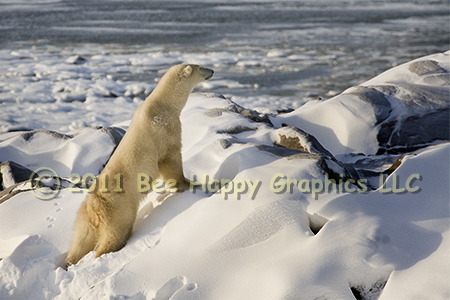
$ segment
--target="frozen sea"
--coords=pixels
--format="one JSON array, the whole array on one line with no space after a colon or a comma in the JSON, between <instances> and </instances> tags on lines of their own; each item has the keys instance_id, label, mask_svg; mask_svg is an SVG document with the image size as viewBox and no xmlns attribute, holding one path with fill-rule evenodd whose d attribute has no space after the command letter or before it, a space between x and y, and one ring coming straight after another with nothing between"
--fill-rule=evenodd
<instances>
[{"instance_id":1,"label":"frozen sea","mask_svg":"<svg viewBox=\"0 0 450 300\"><path fill-rule=\"evenodd\" d=\"M450 103L449 1L190 1L0 1L0 299L94 299L165 300L234 299L263 300L284 299L373 300L450 299L449 113ZM169 66L182 62L197 63L216 70L213 79L198 85L181 113L184 177L202 181L205 188L168 196L163 204L157 190L150 192L141 203L131 237L123 249L95 258L92 251L77 264L65 269L65 261L78 208L88 192L76 187L101 172L128 126L134 110L145 100ZM42 186L29 182L39 170L51 171L54 177ZM221 181L221 190L213 183Z\"/></svg>"},{"instance_id":2,"label":"frozen sea","mask_svg":"<svg viewBox=\"0 0 450 300\"><path fill-rule=\"evenodd\" d=\"M449 1L197 1L0 1L0 132L22 129L38 129L43 128L65 132L87 126L108 125L130 119L134 110L152 89L163 72L171 65L182 62L199 63L216 70L213 80L200 86L197 91L220 93L240 104L265 112L285 108L296 108L317 97L327 99L394 66L428 54L446 51L449 45Z\"/></svg>"}]
</instances>

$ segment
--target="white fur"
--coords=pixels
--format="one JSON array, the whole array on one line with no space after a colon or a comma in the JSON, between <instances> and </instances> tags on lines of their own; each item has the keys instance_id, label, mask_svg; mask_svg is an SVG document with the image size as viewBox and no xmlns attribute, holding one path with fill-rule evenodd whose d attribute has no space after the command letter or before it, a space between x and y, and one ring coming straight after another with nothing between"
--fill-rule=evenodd
<instances>
[{"instance_id":1,"label":"white fur","mask_svg":"<svg viewBox=\"0 0 450 300\"><path fill-rule=\"evenodd\" d=\"M134 113L131 125L98 178L106 177L108 192L97 191L87 195L78 212L74 228L74 233L67 259L67 264L75 264L86 254L92 250L96 250L96 258L105 253L119 250L124 246L132 231L140 201L146 195L138 192L138 173L145 173L153 180L160 177L166 181L170 179L176 179L178 191L183 191L189 186L183 174L181 152L181 124L179 116L193 88L199 83L210 78L214 71L194 65L176 65L171 68L161 79L156 88ZM123 181L121 185L123 192L114 192L116 185L115 174L121 174Z\"/></svg>"}]
</instances>

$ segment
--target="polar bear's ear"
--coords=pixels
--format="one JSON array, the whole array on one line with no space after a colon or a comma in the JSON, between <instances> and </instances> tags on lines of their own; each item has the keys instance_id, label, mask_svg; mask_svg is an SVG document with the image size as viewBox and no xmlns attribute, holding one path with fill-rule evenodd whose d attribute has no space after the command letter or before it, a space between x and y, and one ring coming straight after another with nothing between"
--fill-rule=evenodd
<instances>
[{"instance_id":1,"label":"polar bear's ear","mask_svg":"<svg viewBox=\"0 0 450 300\"><path fill-rule=\"evenodd\" d=\"M192 71L192 67L189 65L187 65L183 70L184 77L185 75L186 77L191 75Z\"/></svg>"}]
</instances>

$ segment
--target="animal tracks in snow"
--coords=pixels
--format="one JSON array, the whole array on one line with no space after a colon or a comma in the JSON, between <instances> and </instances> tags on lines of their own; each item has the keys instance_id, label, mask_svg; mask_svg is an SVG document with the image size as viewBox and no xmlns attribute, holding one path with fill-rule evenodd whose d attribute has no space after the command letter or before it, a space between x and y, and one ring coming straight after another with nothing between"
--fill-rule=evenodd
<instances>
[{"instance_id":1,"label":"animal tracks in snow","mask_svg":"<svg viewBox=\"0 0 450 300\"><path fill-rule=\"evenodd\" d=\"M194 282L195 283L191 283L187 284L187 278L184 276L179 276L172 278L165 283L156 293L155 298L154 296L153 300L168 300L173 299L173 298L177 292L181 291L184 287L186 291L191 292L196 290L198 286L198 284Z\"/></svg>"},{"instance_id":2,"label":"animal tracks in snow","mask_svg":"<svg viewBox=\"0 0 450 300\"><path fill-rule=\"evenodd\" d=\"M54 221L56 221L56 218L52 216L48 216L46 219L47 222L50 223L47 227L49 229L53 228L55 224L54 225ZM60 207L58 207L60 203L58 202L56 202L52 205L59 208L57 208L56 207L55 212L59 212L63 209Z\"/></svg>"},{"instance_id":3,"label":"animal tracks in snow","mask_svg":"<svg viewBox=\"0 0 450 300\"><path fill-rule=\"evenodd\" d=\"M186 277L182 276L178 276L173 278L168 281L156 292L156 297L152 300L170 300L175 293L176 293L186 285Z\"/></svg>"}]
</instances>

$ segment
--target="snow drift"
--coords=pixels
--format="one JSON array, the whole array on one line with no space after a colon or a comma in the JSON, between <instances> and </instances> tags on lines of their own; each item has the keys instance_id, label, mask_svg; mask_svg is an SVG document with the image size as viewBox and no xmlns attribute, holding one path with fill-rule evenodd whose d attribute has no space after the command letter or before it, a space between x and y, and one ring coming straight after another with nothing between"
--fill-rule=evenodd
<instances>
[{"instance_id":1,"label":"snow drift","mask_svg":"<svg viewBox=\"0 0 450 300\"><path fill-rule=\"evenodd\" d=\"M446 299L450 297L449 280L449 133L449 52L419 59L392 69L327 101L312 101L288 114L266 115L244 108L217 94L192 94L182 114L184 175L204 185L171 197L148 213L156 204L157 192L150 193L142 204L132 237L122 250L95 258L92 252L66 271L62 268L77 210L87 191L73 192L73 175L98 174L127 128L126 122L110 128L87 128L74 135L64 135L49 131L11 132L0 136L1 161L13 161L29 174L39 167L51 168L64 183L51 199L40 200L41 194L27 182L20 183L10 162L1 169L4 189L0 203L0 299L32 298L37 299L391 299ZM48 185L45 191L52 191L53 185Z\"/></svg>"}]
</instances>

